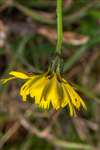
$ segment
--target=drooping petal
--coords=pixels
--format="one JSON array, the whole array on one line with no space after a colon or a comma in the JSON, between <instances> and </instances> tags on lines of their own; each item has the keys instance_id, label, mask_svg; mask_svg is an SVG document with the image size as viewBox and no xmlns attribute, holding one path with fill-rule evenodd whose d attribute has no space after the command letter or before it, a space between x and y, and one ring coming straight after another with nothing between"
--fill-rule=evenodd
<instances>
[{"instance_id":1,"label":"drooping petal","mask_svg":"<svg viewBox=\"0 0 100 150\"><path fill-rule=\"evenodd\" d=\"M3 85L4 84L11 80L15 79L15 77L8 77L10 78L1 79L0 81Z\"/></svg>"},{"instance_id":2,"label":"drooping petal","mask_svg":"<svg viewBox=\"0 0 100 150\"><path fill-rule=\"evenodd\" d=\"M15 71L11 71L9 74L17 78L23 79L27 79L31 77L26 74L21 72Z\"/></svg>"},{"instance_id":3,"label":"drooping petal","mask_svg":"<svg viewBox=\"0 0 100 150\"><path fill-rule=\"evenodd\" d=\"M63 85L62 84L63 92L63 97L61 105L62 108L69 104L69 98Z\"/></svg>"},{"instance_id":4,"label":"drooping petal","mask_svg":"<svg viewBox=\"0 0 100 150\"><path fill-rule=\"evenodd\" d=\"M85 110L86 108L86 106L83 100L82 99L76 92L73 88L74 87L70 86L67 82L66 87L66 88L70 96L72 103L75 107L77 109L79 109L82 105Z\"/></svg>"},{"instance_id":5,"label":"drooping petal","mask_svg":"<svg viewBox=\"0 0 100 150\"><path fill-rule=\"evenodd\" d=\"M39 104L39 107L45 109L49 109L50 104L50 100L44 100L44 98L42 98Z\"/></svg>"},{"instance_id":6,"label":"drooping petal","mask_svg":"<svg viewBox=\"0 0 100 150\"><path fill-rule=\"evenodd\" d=\"M34 84L33 82L32 85L30 88L30 95L31 97L35 97L35 103L38 104L39 104L42 97L42 93L48 81L46 77L42 75L41 75L39 76L38 76L36 80L35 79L35 83L33 80Z\"/></svg>"},{"instance_id":7,"label":"drooping petal","mask_svg":"<svg viewBox=\"0 0 100 150\"><path fill-rule=\"evenodd\" d=\"M26 101L26 99L29 94L31 83L32 85L33 78L24 83L20 89L20 94L22 97L23 101Z\"/></svg>"},{"instance_id":8,"label":"drooping petal","mask_svg":"<svg viewBox=\"0 0 100 150\"><path fill-rule=\"evenodd\" d=\"M67 91L66 86L65 88L65 84L62 84L63 90L64 95L62 103L62 107L66 107L64 106L68 105L70 113L70 116L75 116L75 114L76 114L73 106L71 102L71 99L68 92Z\"/></svg>"},{"instance_id":9,"label":"drooping petal","mask_svg":"<svg viewBox=\"0 0 100 150\"><path fill-rule=\"evenodd\" d=\"M59 94L61 93L58 93L58 86L57 88L58 84L57 86L58 83L56 75L54 75L50 80L47 91L47 95L46 93L45 98L47 101L51 101L52 104L55 109L59 109L61 105L61 100Z\"/></svg>"}]
</instances>

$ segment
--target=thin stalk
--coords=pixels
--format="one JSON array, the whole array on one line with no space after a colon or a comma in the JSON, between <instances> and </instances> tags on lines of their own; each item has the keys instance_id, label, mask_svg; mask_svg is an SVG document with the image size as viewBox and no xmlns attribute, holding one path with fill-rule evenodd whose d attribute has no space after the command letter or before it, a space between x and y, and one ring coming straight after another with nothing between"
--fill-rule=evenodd
<instances>
[{"instance_id":1,"label":"thin stalk","mask_svg":"<svg viewBox=\"0 0 100 150\"><path fill-rule=\"evenodd\" d=\"M61 53L62 44L63 38L63 27L62 23L63 25L62 20L62 0L57 0L57 42L56 53L62 54Z\"/></svg>"}]
</instances>

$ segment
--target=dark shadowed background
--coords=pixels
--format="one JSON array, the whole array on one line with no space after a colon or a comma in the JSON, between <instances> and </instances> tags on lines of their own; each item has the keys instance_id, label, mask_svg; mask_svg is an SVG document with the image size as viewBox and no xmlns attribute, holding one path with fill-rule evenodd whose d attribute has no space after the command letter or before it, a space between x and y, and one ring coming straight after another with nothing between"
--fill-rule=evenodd
<instances>
[{"instance_id":1,"label":"dark shadowed background","mask_svg":"<svg viewBox=\"0 0 100 150\"><path fill-rule=\"evenodd\" d=\"M51 108L50 110L46 111L40 109L30 100L25 103L22 102L18 92L19 92L19 88L22 82L18 81L12 81L3 86L0 82L0 150L62 150L64 149L69 150L100 150L100 0L63 0L63 27L64 31L62 55L64 62L63 66L64 76L69 82L73 84L84 100L87 106L87 111L81 110L76 118L70 118L67 107L56 112ZM57 37L56 30L56 0L0 0L0 78L8 77L7 76L10 70L16 70L26 72L31 72L45 70L47 69L50 62L53 59L55 51Z\"/></svg>"}]
</instances>

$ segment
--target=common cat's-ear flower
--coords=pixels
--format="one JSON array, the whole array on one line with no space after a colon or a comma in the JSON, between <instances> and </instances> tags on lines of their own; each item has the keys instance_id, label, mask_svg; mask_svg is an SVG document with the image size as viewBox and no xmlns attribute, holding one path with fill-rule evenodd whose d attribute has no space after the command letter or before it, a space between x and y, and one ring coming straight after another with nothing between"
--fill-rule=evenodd
<instances>
[{"instance_id":1,"label":"common cat's-ear flower","mask_svg":"<svg viewBox=\"0 0 100 150\"><path fill-rule=\"evenodd\" d=\"M27 96L29 96L34 99L36 104L41 108L45 109L49 109L50 105L54 107L53 108L57 110L58 109L63 108L66 106L68 106L70 113L71 116L73 116L76 114L76 110L79 110L82 106L85 110L86 108L86 106L84 102L81 98L76 92L70 84L63 78L55 72L54 71L50 73L50 72L43 73L39 74L34 73L31 75L25 74L21 72L13 71L12 71L8 74L10 74L10 77L6 79L1 79L2 83L5 83L13 79L17 79L17 78L21 79L25 82L21 87L19 92L22 97L22 100L25 101L27 100Z\"/></svg>"}]
</instances>

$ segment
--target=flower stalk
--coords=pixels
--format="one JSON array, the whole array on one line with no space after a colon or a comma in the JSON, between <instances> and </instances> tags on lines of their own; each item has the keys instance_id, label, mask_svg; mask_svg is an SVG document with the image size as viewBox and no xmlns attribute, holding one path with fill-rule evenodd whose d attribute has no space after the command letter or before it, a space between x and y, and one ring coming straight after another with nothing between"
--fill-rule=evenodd
<instances>
[{"instance_id":1,"label":"flower stalk","mask_svg":"<svg viewBox=\"0 0 100 150\"><path fill-rule=\"evenodd\" d=\"M62 15L62 0L57 0L57 40L56 53L61 54L62 43L63 41L63 28Z\"/></svg>"},{"instance_id":2,"label":"flower stalk","mask_svg":"<svg viewBox=\"0 0 100 150\"><path fill-rule=\"evenodd\" d=\"M62 23L63 25L62 20L62 0L57 0L57 40L56 51L55 49L56 56L52 62L50 68L48 69L52 72L53 71L60 75L61 71L61 61L62 63L61 58L61 53L63 38L63 27Z\"/></svg>"}]
</instances>

